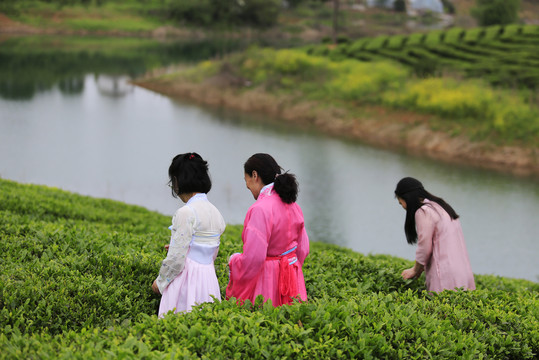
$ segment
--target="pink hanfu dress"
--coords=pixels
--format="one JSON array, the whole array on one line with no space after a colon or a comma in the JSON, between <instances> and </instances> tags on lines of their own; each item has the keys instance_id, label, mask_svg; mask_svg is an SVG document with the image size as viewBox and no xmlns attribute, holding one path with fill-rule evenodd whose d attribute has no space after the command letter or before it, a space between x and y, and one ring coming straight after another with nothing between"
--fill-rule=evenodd
<instances>
[{"instance_id":1,"label":"pink hanfu dress","mask_svg":"<svg viewBox=\"0 0 539 360\"><path fill-rule=\"evenodd\" d=\"M191 311L194 305L213 301L212 296L221 301L220 288L214 266L214 261L218 253L220 242L220 236L224 232L226 225L222 216L215 206L208 201L206 194L200 193L192 197L184 206L177 210L173 218L171 229L171 238L167 255L162 264L159 275L156 280L160 292L162 296L158 313L161 318L172 309L175 313Z\"/></svg>"},{"instance_id":2,"label":"pink hanfu dress","mask_svg":"<svg viewBox=\"0 0 539 360\"><path fill-rule=\"evenodd\" d=\"M265 301L270 300L273 306L289 304L296 298L302 301L307 301L307 295L302 267L309 252L309 240L305 229L303 215L300 207L296 203L288 204L284 203L273 189L273 182L262 189L257 200L249 209L246 215L242 234L243 252L232 255L229 262L230 278L226 291L226 299L235 298L240 302L247 300L254 302L258 295L262 295Z\"/></svg>"},{"instance_id":3,"label":"pink hanfu dress","mask_svg":"<svg viewBox=\"0 0 539 360\"><path fill-rule=\"evenodd\" d=\"M418 237L418 246L416 252L416 261L425 267L427 291L440 292L444 290L453 290L457 288L462 288L468 290L475 290L474 278L469 259L459 219L452 219L449 215L440 205L425 198L423 206L416 211L415 218Z\"/></svg>"}]
</instances>

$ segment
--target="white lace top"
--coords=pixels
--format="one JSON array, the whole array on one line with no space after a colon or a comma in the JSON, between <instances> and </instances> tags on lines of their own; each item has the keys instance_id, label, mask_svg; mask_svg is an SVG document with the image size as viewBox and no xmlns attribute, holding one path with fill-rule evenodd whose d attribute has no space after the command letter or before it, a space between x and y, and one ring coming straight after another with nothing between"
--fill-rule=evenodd
<instances>
[{"instance_id":1,"label":"white lace top","mask_svg":"<svg viewBox=\"0 0 539 360\"><path fill-rule=\"evenodd\" d=\"M167 256L163 261L160 270L159 275L156 280L159 290L162 293L170 283L183 271L186 259L189 249L192 244L197 244L209 246L214 246L218 249L221 234L224 232L226 225L224 219L216 207L208 201L206 194L198 193L191 198L184 206L178 209L172 219L171 234L170 244ZM216 250L214 256L218 255Z\"/></svg>"}]
</instances>

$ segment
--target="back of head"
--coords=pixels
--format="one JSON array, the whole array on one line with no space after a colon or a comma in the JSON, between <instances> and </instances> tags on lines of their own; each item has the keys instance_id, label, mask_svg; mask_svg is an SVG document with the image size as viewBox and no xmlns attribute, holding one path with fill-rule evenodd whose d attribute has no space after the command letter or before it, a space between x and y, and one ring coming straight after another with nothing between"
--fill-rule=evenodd
<instances>
[{"instance_id":1,"label":"back of head","mask_svg":"<svg viewBox=\"0 0 539 360\"><path fill-rule=\"evenodd\" d=\"M256 153L247 160L244 165L244 172L250 176L252 175L253 171L256 171L265 185L272 183L274 183L274 189L284 203L290 204L296 201L299 190L298 184L294 174L286 173L281 173L282 169L271 155L263 153Z\"/></svg>"},{"instance_id":2,"label":"back of head","mask_svg":"<svg viewBox=\"0 0 539 360\"><path fill-rule=\"evenodd\" d=\"M408 243L413 244L417 242L417 236L415 220L415 213L423 204L423 200L427 199L437 203L449 214L452 219L456 219L459 217L451 206L442 199L433 195L427 191L425 189L420 181L411 177L405 177L400 180L397 185L395 191L395 195L403 199L406 203L406 211L405 232Z\"/></svg>"},{"instance_id":3,"label":"back of head","mask_svg":"<svg viewBox=\"0 0 539 360\"><path fill-rule=\"evenodd\" d=\"M175 156L173 159L168 171L173 196L176 197L180 194L186 194L195 192L204 193L208 193L210 190L212 185L208 169L208 164L198 153L183 153Z\"/></svg>"},{"instance_id":4,"label":"back of head","mask_svg":"<svg viewBox=\"0 0 539 360\"><path fill-rule=\"evenodd\" d=\"M400 180L397 185L395 190L395 194L404 199L405 194L412 194L410 193L419 194L420 190L424 190L423 184L418 180L414 178L410 177L405 177Z\"/></svg>"}]
</instances>

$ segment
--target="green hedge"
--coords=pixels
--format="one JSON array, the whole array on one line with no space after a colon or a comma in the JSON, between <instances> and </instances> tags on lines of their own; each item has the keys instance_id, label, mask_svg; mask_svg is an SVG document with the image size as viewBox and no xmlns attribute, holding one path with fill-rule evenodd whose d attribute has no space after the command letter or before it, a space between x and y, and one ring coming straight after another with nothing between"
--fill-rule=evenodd
<instances>
[{"instance_id":1,"label":"green hedge","mask_svg":"<svg viewBox=\"0 0 539 360\"><path fill-rule=\"evenodd\" d=\"M156 315L159 298L151 293L150 287L164 255L163 244L168 241L170 217L113 201L86 197L43 186L25 185L0 179L0 265L0 359L36 358L75 359L102 358L108 359L233 358L299 358L385 358L392 359L455 358L536 359L539 349L539 284L523 280L476 275L477 291L429 294L424 291L422 281L404 281L399 275L402 269L411 265L410 261L386 255L366 256L337 246L313 242L304 269L309 301L278 308L260 302L239 306L232 300L198 306L191 313L158 319ZM241 226L229 225L223 237L216 267L223 296L227 281L226 257L241 248Z\"/></svg>"},{"instance_id":2,"label":"green hedge","mask_svg":"<svg viewBox=\"0 0 539 360\"><path fill-rule=\"evenodd\" d=\"M484 73L481 69L482 65L487 66L491 64L503 72L507 68L513 65L518 66L518 72L527 75L510 79L492 79L492 83L513 88L518 87L536 90L539 86L539 80L534 77L530 78L529 74L539 67L539 25L495 25L469 29L455 28L408 35L380 36L372 38L364 38L342 45L348 48L330 49L326 45L310 46L306 48L308 53L332 57L335 50L349 57L366 61L373 61L368 55L376 55L377 59L384 58L398 61L405 65L413 68L417 67L417 61L434 61L439 68L445 70L459 71L469 77L483 77ZM473 65L478 71L469 71L469 65ZM520 59L528 59L527 63L523 64ZM491 51L499 48L501 52Z\"/></svg>"}]
</instances>

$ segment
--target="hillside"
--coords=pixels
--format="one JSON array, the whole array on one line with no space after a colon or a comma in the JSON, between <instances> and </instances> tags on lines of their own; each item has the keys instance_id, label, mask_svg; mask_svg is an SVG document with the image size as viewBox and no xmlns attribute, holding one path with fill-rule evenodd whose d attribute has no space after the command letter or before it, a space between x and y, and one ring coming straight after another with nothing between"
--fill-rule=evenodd
<instances>
[{"instance_id":1,"label":"hillside","mask_svg":"<svg viewBox=\"0 0 539 360\"><path fill-rule=\"evenodd\" d=\"M197 28L178 24L166 19L157 18L153 15L156 7L162 6L162 2L145 2L113 0L106 1L106 6L89 5L84 7L65 4L61 5L33 0L17 0L16 6L7 3L0 7L0 34L8 35L25 34L70 34L87 35L96 34L117 36L172 37L183 38L204 37L209 29ZM455 14L449 14L438 22L436 18L428 14L413 17L409 17L387 9L367 8L360 5L364 2L359 0L346 2L341 0L339 15L339 34L353 39L383 35L408 34L449 27L472 28L478 25L470 14L470 9L475 6L475 0L450 0L455 9ZM242 36L262 36L266 38L297 38L304 42L312 42L331 37L333 24L333 1L324 1L282 10L276 26L262 31L254 29L229 29L224 32L240 32ZM520 21L524 24L539 24L539 2L535 0L522 0L519 15ZM215 35L215 31L210 31L211 36Z\"/></svg>"},{"instance_id":2,"label":"hillside","mask_svg":"<svg viewBox=\"0 0 539 360\"><path fill-rule=\"evenodd\" d=\"M534 359L539 351L539 284L527 281L476 275L477 291L430 294L423 291L422 281L403 281L398 274L412 262L391 256L367 256L334 246L313 242L304 269L309 301L276 308L260 302L239 306L232 300L199 306L192 313L157 319L156 312L159 299L149 289L164 255L163 245L167 242L169 217L113 201L86 197L43 186L25 185L0 179L0 227L2 271L0 277L0 359L43 358L89 359L240 358L254 359L291 357L299 359L330 358L441 358ZM223 296L227 280L226 260L229 254L241 250L240 226L228 226L215 264Z\"/></svg>"}]
</instances>

